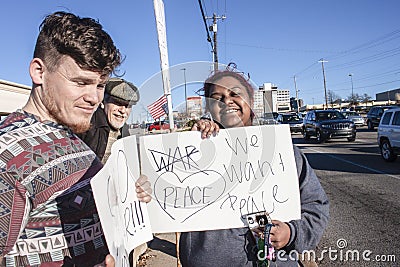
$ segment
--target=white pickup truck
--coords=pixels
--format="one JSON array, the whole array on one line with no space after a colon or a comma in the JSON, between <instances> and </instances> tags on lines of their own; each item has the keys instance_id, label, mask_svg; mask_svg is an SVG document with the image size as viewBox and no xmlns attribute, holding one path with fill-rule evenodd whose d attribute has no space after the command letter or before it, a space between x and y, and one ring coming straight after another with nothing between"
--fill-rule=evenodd
<instances>
[{"instance_id":1,"label":"white pickup truck","mask_svg":"<svg viewBox=\"0 0 400 267\"><path fill-rule=\"evenodd\" d=\"M400 154L400 108L396 108L392 109L389 109L385 111L380 122L378 129L378 136L377 140L382 156L385 161L392 162L396 160L398 154Z\"/></svg>"}]
</instances>

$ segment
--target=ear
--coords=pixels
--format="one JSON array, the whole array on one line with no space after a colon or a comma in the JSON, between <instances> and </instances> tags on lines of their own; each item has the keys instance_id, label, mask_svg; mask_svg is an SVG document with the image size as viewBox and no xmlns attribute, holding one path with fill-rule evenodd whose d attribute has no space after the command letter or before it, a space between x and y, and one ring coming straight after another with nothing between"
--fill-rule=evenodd
<instances>
[{"instance_id":1,"label":"ear","mask_svg":"<svg viewBox=\"0 0 400 267\"><path fill-rule=\"evenodd\" d=\"M45 68L44 64L42 60L38 58L33 58L30 63L29 68L29 72L33 83L39 85L43 83L43 75Z\"/></svg>"}]
</instances>

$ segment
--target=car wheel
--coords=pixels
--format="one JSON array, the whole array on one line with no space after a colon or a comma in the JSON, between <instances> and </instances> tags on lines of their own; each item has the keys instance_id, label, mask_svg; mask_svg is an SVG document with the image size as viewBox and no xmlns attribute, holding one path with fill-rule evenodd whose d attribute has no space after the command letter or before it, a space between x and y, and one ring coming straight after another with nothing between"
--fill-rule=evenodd
<instances>
[{"instance_id":1,"label":"car wheel","mask_svg":"<svg viewBox=\"0 0 400 267\"><path fill-rule=\"evenodd\" d=\"M309 135L305 129L302 130L303 137L305 140L309 140L310 138L310 136Z\"/></svg>"},{"instance_id":2,"label":"car wheel","mask_svg":"<svg viewBox=\"0 0 400 267\"><path fill-rule=\"evenodd\" d=\"M353 136L352 134L352 136L347 138L348 141L350 142L354 142L356 139L356 134L355 132Z\"/></svg>"},{"instance_id":3,"label":"car wheel","mask_svg":"<svg viewBox=\"0 0 400 267\"><path fill-rule=\"evenodd\" d=\"M382 140L381 147L380 145L381 155L385 161L392 162L396 160L397 156L393 151L393 150L388 140L384 139L386 140Z\"/></svg>"},{"instance_id":4,"label":"car wheel","mask_svg":"<svg viewBox=\"0 0 400 267\"><path fill-rule=\"evenodd\" d=\"M374 130L374 126L372 122L370 121L368 121L367 125L369 130Z\"/></svg>"},{"instance_id":5,"label":"car wheel","mask_svg":"<svg viewBox=\"0 0 400 267\"><path fill-rule=\"evenodd\" d=\"M323 143L324 141L324 139L322 135L320 130L317 130L316 133L316 138L318 143Z\"/></svg>"},{"instance_id":6,"label":"car wheel","mask_svg":"<svg viewBox=\"0 0 400 267\"><path fill-rule=\"evenodd\" d=\"M354 137L350 137L346 139L350 142L354 142L356 139L355 135Z\"/></svg>"}]
</instances>

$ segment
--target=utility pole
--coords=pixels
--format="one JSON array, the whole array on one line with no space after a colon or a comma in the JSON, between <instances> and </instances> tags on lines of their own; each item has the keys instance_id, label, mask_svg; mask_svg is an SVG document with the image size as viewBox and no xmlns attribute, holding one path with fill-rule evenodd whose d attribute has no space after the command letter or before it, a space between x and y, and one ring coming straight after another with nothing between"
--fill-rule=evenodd
<instances>
[{"instance_id":1,"label":"utility pole","mask_svg":"<svg viewBox=\"0 0 400 267\"><path fill-rule=\"evenodd\" d=\"M186 68L182 68L181 70L183 70L184 74L184 82L185 98L185 104L186 110L185 108L186 118L188 118L188 108L187 95L186 80Z\"/></svg>"},{"instance_id":2,"label":"utility pole","mask_svg":"<svg viewBox=\"0 0 400 267\"><path fill-rule=\"evenodd\" d=\"M225 15L219 16L217 16L214 12L213 17L206 17L206 19L213 19L213 23L209 28L209 30L213 32L213 44L214 42L213 49L213 57L214 67L214 71L215 73L218 69L218 63L217 44L217 23L218 19L222 19L222 20L226 19L226 17Z\"/></svg>"},{"instance_id":3,"label":"utility pole","mask_svg":"<svg viewBox=\"0 0 400 267\"><path fill-rule=\"evenodd\" d=\"M299 105L298 92L296 80L296 76L294 74L294 78L293 76L294 80L295 89L296 97L297 109L297 113L299 113Z\"/></svg>"},{"instance_id":4,"label":"utility pole","mask_svg":"<svg viewBox=\"0 0 400 267\"><path fill-rule=\"evenodd\" d=\"M319 60L320 64L321 62L322 64L323 80L324 84L325 102L325 105L324 110L327 109L328 105L327 91L326 88L326 80L324 67L324 63L329 61L327 61L323 60L323 58Z\"/></svg>"}]
</instances>

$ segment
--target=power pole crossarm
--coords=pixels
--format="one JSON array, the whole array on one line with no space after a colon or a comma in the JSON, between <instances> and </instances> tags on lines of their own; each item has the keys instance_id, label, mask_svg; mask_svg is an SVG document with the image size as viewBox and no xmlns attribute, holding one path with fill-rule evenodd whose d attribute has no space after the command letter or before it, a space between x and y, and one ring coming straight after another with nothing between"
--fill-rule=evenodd
<instances>
[{"instance_id":1,"label":"power pole crossarm","mask_svg":"<svg viewBox=\"0 0 400 267\"><path fill-rule=\"evenodd\" d=\"M206 19L213 19L213 23L212 26L210 26L209 30L213 32L213 43L214 43L213 47L213 51L214 71L217 71L218 69L218 63L217 44L217 33L218 29L217 24L218 19L222 19L223 21L226 17L224 15L222 16L217 16L214 12L213 17L206 17Z\"/></svg>"}]
</instances>

